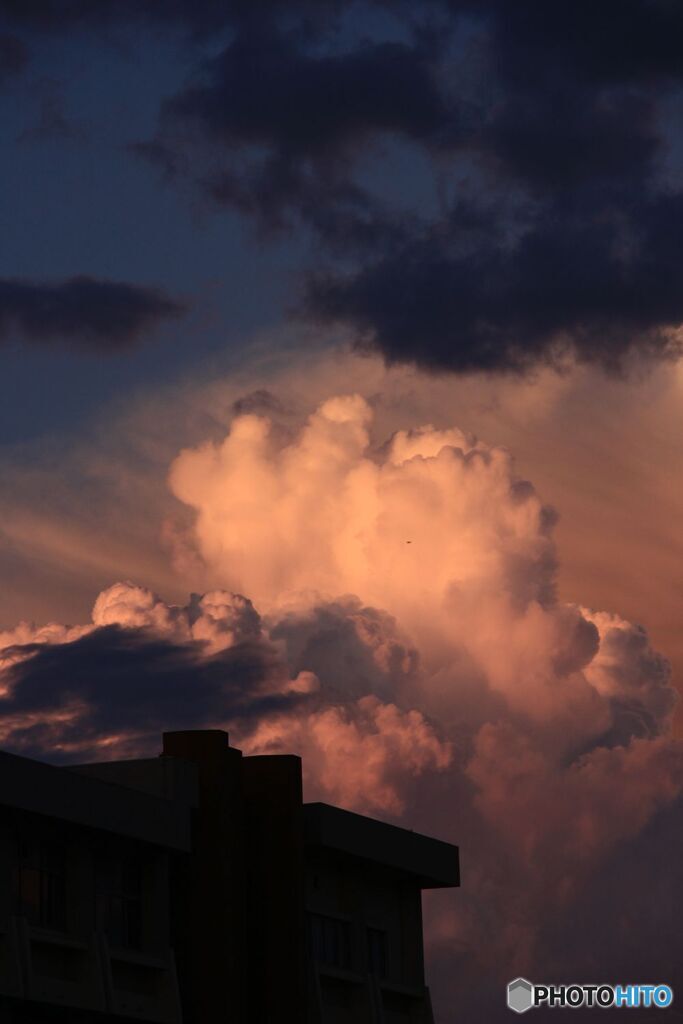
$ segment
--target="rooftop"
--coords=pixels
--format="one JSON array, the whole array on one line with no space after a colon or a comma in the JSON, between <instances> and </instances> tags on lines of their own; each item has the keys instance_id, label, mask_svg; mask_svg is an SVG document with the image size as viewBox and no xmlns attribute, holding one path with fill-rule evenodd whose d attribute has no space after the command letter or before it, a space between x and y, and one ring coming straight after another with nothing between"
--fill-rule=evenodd
<instances>
[{"instance_id":1,"label":"rooftop","mask_svg":"<svg viewBox=\"0 0 683 1024\"><path fill-rule=\"evenodd\" d=\"M454 887L460 885L459 854L457 846L393 825L323 803L304 804L304 833L306 845L390 868L411 879L424 889L431 888Z\"/></svg>"}]
</instances>

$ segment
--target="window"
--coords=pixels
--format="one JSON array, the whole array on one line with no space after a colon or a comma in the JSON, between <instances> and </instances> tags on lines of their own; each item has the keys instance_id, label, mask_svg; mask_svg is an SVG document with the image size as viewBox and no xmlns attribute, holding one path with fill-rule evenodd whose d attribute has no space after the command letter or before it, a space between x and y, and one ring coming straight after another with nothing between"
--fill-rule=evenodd
<instances>
[{"instance_id":1,"label":"window","mask_svg":"<svg viewBox=\"0 0 683 1024\"><path fill-rule=\"evenodd\" d=\"M19 909L19 914L25 916L31 924L55 930L64 930L66 926L66 862L65 849L61 844L37 840L21 840L18 845L18 881L17 890Z\"/></svg>"},{"instance_id":2,"label":"window","mask_svg":"<svg viewBox=\"0 0 683 1024\"><path fill-rule=\"evenodd\" d=\"M344 969L350 969L352 965L351 932L350 923L333 917L313 913L309 915L309 928L311 949L315 960L325 965Z\"/></svg>"},{"instance_id":3,"label":"window","mask_svg":"<svg viewBox=\"0 0 683 1024\"><path fill-rule=\"evenodd\" d=\"M368 967L369 972L380 978L386 977L387 969L387 935L385 931L371 927L367 929L367 945Z\"/></svg>"},{"instance_id":4,"label":"window","mask_svg":"<svg viewBox=\"0 0 683 1024\"><path fill-rule=\"evenodd\" d=\"M116 947L139 948L141 944L142 918L141 874L139 864L132 859L101 858L96 865L96 892L98 925L105 933L111 944Z\"/></svg>"}]
</instances>

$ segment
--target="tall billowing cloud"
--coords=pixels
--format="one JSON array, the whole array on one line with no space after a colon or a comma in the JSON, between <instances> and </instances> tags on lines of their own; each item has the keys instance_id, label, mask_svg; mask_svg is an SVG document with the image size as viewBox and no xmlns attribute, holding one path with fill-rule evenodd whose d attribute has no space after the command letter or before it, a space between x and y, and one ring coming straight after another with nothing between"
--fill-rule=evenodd
<instances>
[{"instance_id":1,"label":"tall billowing cloud","mask_svg":"<svg viewBox=\"0 0 683 1024\"><path fill-rule=\"evenodd\" d=\"M301 752L308 795L379 814L461 844L464 888L427 906L429 947L440 1020L501 1018L503 982L515 973L554 980L622 980L633 975L674 981L676 962L668 912L658 894L673 880L674 862L662 852L672 845L683 788L683 753L668 732L674 701L666 660L652 649L644 630L613 614L561 603L555 594L554 514L516 473L510 453L452 428L399 430L387 439L374 432L372 406L357 394L329 398L297 429L274 401L246 403L226 436L180 452L169 469L170 488L195 517L172 532L179 567L201 566L211 588L182 607L168 605L142 587L121 583L102 592L87 626L18 627L0 637L4 665L3 742L26 752L49 740L65 758L154 748L154 735L164 724L225 725L246 752ZM641 866L643 857L657 857L657 879ZM587 931L591 907L600 905L599 922Z\"/></svg>"},{"instance_id":2,"label":"tall billowing cloud","mask_svg":"<svg viewBox=\"0 0 683 1024\"><path fill-rule=\"evenodd\" d=\"M331 595L351 591L402 614L419 615L418 608L456 601L459 586L478 592L498 585L502 576L511 601L532 585L540 592L552 584L553 549L549 531L553 518L527 483L513 481L511 458L507 451L480 445L457 430L398 432L378 459L370 449L371 407L359 396L332 398L316 411L293 443L282 445L266 417L238 416L224 442L181 453L171 467L170 486L177 498L197 509L196 539L208 565L265 604L284 592L312 588ZM515 571L513 554L523 565L534 565L534 583ZM467 523L466 530L453 529L456 523Z\"/></svg>"},{"instance_id":3,"label":"tall billowing cloud","mask_svg":"<svg viewBox=\"0 0 683 1024\"><path fill-rule=\"evenodd\" d=\"M285 644L293 670L311 669L335 697L344 690L357 701L360 679L372 699L420 710L451 746L451 762L438 773L425 769L400 782L403 821L461 842L466 883L456 902L430 924L434 956L450 979L456 951L462 968L449 991L458 993L458 1012L496 1019L496 997L482 994L516 972L571 978L571 969L591 974L597 953L572 916L603 896L610 871L630 878L655 829L673 838L683 783L682 750L668 735L674 700L666 659L652 650L644 630L612 614L561 604L555 594L554 512L545 506L529 482L517 478L511 454L454 429L419 428L375 437L371 405L354 395L324 401L299 432L284 429L275 411L237 416L226 439L182 452L170 468L171 490L197 513L188 541L214 578L252 595L272 624L271 635ZM311 767L310 790L355 806L353 795L339 789L349 730L338 708L301 738L277 716L253 734L258 749L301 749ZM642 898L629 927L648 937L638 970L675 973L661 907ZM602 972L634 966L619 946L610 957L600 950ZM612 882L612 904L603 911L616 928L623 890ZM359 642L372 650L372 666L357 658ZM355 783L354 760L349 756L349 776ZM384 811L397 813L389 799Z\"/></svg>"}]
</instances>

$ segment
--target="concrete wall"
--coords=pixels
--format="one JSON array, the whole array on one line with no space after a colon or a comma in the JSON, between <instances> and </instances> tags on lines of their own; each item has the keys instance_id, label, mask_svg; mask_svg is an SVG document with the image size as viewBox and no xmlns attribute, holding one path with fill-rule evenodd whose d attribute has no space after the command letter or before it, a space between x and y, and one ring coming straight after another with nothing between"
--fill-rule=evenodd
<instances>
[{"instance_id":1,"label":"concrete wall","mask_svg":"<svg viewBox=\"0 0 683 1024\"><path fill-rule=\"evenodd\" d=\"M91 1011L134 1019L176 1024L181 1020L170 934L167 850L11 808L0 808L0 997L29 1001L37 1009L50 1006ZM98 908L96 873L104 860L139 863L141 875L141 928L136 948L116 947L106 932L101 900ZM59 859L60 866L48 900L43 873L32 866L46 848ZM63 901L64 912L41 917L39 907Z\"/></svg>"},{"instance_id":2,"label":"concrete wall","mask_svg":"<svg viewBox=\"0 0 683 1024\"><path fill-rule=\"evenodd\" d=\"M305 882L305 899L309 923L309 947L311 962L313 999L316 1006L317 1024L339 1024L353 1020L361 1024L416 1024L431 1021L431 1012L424 977L421 907L421 894L418 886L393 872L349 858L336 857L328 850L310 850L307 855ZM343 964L326 962L325 951L315 950L314 930L336 921L348 938L348 961ZM372 958L371 943L375 951L375 963Z\"/></svg>"}]
</instances>

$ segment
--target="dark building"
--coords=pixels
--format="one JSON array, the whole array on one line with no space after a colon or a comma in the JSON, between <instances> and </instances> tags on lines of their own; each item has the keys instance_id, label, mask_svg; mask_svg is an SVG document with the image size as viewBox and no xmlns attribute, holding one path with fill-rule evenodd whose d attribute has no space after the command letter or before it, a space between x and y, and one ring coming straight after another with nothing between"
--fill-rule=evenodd
<instances>
[{"instance_id":1,"label":"dark building","mask_svg":"<svg viewBox=\"0 0 683 1024\"><path fill-rule=\"evenodd\" d=\"M0 1021L10 1024L76 1024L139 1021L162 1024L343 1024L430 1024L433 1020L423 966L421 889L458 885L457 847L321 803L303 804L300 759L293 756L243 756L220 730L165 733L160 758L102 763L63 768L0 752Z\"/></svg>"}]
</instances>

